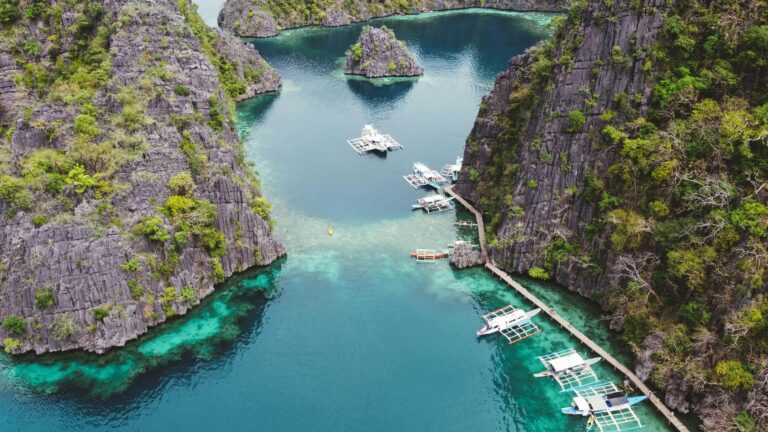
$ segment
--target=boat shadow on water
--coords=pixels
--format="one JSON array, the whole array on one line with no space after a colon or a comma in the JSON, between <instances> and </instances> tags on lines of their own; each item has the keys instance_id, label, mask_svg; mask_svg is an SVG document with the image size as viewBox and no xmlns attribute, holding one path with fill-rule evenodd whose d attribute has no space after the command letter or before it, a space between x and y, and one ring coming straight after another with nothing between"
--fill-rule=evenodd
<instances>
[{"instance_id":1,"label":"boat shadow on water","mask_svg":"<svg viewBox=\"0 0 768 432\"><path fill-rule=\"evenodd\" d=\"M276 295L281 268L286 259L282 258L268 267L254 268L234 276L186 315L172 318L123 347L114 349L102 355L81 351L49 354L38 356L30 354L7 359L0 368L7 379L30 395L44 395L48 398L66 400L78 404L86 415L98 417L107 406L112 410L130 412L163 394L166 387L173 385L189 385L207 372L227 368L239 351L260 334L264 310L270 298Z\"/></svg>"}]
</instances>

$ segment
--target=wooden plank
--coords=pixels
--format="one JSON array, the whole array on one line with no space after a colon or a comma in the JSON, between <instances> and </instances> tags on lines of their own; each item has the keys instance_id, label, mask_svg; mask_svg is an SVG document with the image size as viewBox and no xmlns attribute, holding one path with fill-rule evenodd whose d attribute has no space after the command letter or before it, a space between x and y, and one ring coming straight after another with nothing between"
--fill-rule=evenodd
<instances>
[{"instance_id":1,"label":"wooden plank","mask_svg":"<svg viewBox=\"0 0 768 432\"><path fill-rule=\"evenodd\" d=\"M485 234L482 214L471 205L462 197L453 191L453 186L444 188L445 192L454 198L475 215L478 226L480 245L483 255L486 260L486 268L510 286L516 291L541 310L564 329L611 365L630 380L666 418L679 432L688 432L687 428L675 415L655 394L644 382L631 371L556 312L554 308L551 308L503 271L489 261L485 241Z\"/></svg>"},{"instance_id":2,"label":"wooden plank","mask_svg":"<svg viewBox=\"0 0 768 432\"><path fill-rule=\"evenodd\" d=\"M453 190L453 184L444 188L445 192L452 197L464 207L475 215L476 221L478 228L479 241L482 255L487 263L488 261L488 255L486 247L484 226L482 214L472 206L462 197Z\"/></svg>"}]
</instances>

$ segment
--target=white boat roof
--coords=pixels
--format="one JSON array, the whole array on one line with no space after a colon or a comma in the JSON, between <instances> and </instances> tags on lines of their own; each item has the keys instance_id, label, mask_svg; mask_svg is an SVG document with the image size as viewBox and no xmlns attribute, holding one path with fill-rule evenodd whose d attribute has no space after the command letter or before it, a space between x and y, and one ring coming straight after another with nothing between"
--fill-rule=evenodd
<instances>
[{"instance_id":1,"label":"white boat roof","mask_svg":"<svg viewBox=\"0 0 768 432\"><path fill-rule=\"evenodd\" d=\"M439 195L430 195L420 199L420 201L429 202L429 203L438 202L446 200L447 199L443 196Z\"/></svg>"},{"instance_id":2,"label":"white boat roof","mask_svg":"<svg viewBox=\"0 0 768 432\"><path fill-rule=\"evenodd\" d=\"M587 397L587 401L593 410L596 411L606 410L609 409L603 397L598 395L594 395L596 396L591 396Z\"/></svg>"},{"instance_id":3,"label":"white boat roof","mask_svg":"<svg viewBox=\"0 0 768 432\"><path fill-rule=\"evenodd\" d=\"M522 319L526 316L526 312L520 309L516 309L504 315L498 316L490 320L490 323L499 324L510 322Z\"/></svg>"},{"instance_id":4,"label":"white boat roof","mask_svg":"<svg viewBox=\"0 0 768 432\"><path fill-rule=\"evenodd\" d=\"M584 359L577 353L573 353L568 355L560 357L550 360L550 364L552 368L555 372L559 372L579 366L584 365Z\"/></svg>"},{"instance_id":5,"label":"white boat roof","mask_svg":"<svg viewBox=\"0 0 768 432\"><path fill-rule=\"evenodd\" d=\"M590 410L589 407L587 400L583 397L578 396L573 399L575 404L576 404L577 409L582 412L586 412Z\"/></svg>"}]
</instances>

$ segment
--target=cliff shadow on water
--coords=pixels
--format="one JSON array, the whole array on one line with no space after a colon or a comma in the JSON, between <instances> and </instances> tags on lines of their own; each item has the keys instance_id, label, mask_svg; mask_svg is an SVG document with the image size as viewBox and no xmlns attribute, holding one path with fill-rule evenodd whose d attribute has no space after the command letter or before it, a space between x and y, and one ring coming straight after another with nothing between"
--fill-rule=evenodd
<instances>
[{"instance_id":1,"label":"cliff shadow on water","mask_svg":"<svg viewBox=\"0 0 768 432\"><path fill-rule=\"evenodd\" d=\"M346 83L353 94L359 98L361 102L367 105L372 105L380 109L384 107L392 106L405 97L414 86L416 78L388 78L368 79L357 77L348 77Z\"/></svg>"},{"instance_id":2,"label":"cliff shadow on water","mask_svg":"<svg viewBox=\"0 0 768 432\"><path fill-rule=\"evenodd\" d=\"M164 393L161 388L180 381L189 383L198 380L201 373L225 369L235 356L239 346L257 337L261 330L263 313L269 299L277 295L279 277L285 258L268 267L252 268L231 278L187 315L178 317L127 344L101 355L80 351L42 355L0 356L0 380L24 393L62 394L54 397L70 399L82 405L81 409L97 415L102 408L100 400L109 400L110 411L117 406L129 411L140 399L143 403Z\"/></svg>"}]
</instances>

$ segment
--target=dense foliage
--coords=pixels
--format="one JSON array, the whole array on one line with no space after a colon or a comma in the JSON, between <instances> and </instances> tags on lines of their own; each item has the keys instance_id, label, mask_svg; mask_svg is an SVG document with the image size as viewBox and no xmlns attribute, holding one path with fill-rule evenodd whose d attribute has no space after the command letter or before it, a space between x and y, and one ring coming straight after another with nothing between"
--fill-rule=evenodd
<instances>
[{"instance_id":1,"label":"dense foliage","mask_svg":"<svg viewBox=\"0 0 768 432\"><path fill-rule=\"evenodd\" d=\"M134 254L121 259L120 268L130 278L126 292L133 301L145 303L145 319L158 320L151 304L160 302L150 285L171 285L177 264L186 250L204 251L198 270L210 272L199 283L222 282L225 272L219 258L229 250L225 235L217 226L219 216L216 204L200 197L219 175L237 184L256 212L269 221L269 203L259 196L257 177L245 160L244 150L234 131L234 102L250 92L268 64L204 24L191 1L173 0L167 3L123 2L115 12L98 0L59 1L21 0L0 0L0 56L15 63L14 88L0 103L0 212L0 223L22 229L67 230L77 225L87 228L88 241L119 233ZM46 309L47 331L56 339L70 339L84 327L81 314L66 315L57 310L58 283L26 278L24 284L34 298L35 314ZM222 89L215 82L198 83L179 67L212 64ZM120 298L91 310L99 323L111 312L120 315ZM165 184L169 170L156 168L154 161L167 158L173 170L184 169ZM25 343L44 334L41 322L31 321ZM195 302L198 286L185 288L184 295L173 301ZM20 334L20 320L9 318L6 334ZM77 270L88 271L89 263L77 258ZM221 163L223 152L237 163ZM16 271L0 261L0 272ZM11 278L3 273L4 293ZM154 188L146 199L142 188ZM15 349L19 346L15 338L7 339ZM142 202L125 204L135 198ZM214 152L215 162L208 162ZM150 196L159 189L160 196Z\"/></svg>"},{"instance_id":2,"label":"dense foliage","mask_svg":"<svg viewBox=\"0 0 768 432\"><path fill-rule=\"evenodd\" d=\"M768 215L766 183L768 179L768 85L766 63L768 56L768 7L764 2L748 1L732 2L694 1L670 10L666 15L662 41L653 49L650 66L657 72L648 118L630 114L625 122L605 127L606 144L619 148L619 160L608 169L602 193L615 197L602 219L606 228L612 230L610 246L603 254L617 254L625 260L623 268L637 271L615 279L614 305L625 314L625 335L634 344L653 331L665 331L669 335L664 348L658 355L653 380L661 386L677 375L700 391L714 384L730 390L748 390L755 385L754 373L765 374L768 367L768 305L765 268L768 257Z\"/></svg>"},{"instance_id":3,"label":"dense foliage","mask_svg":"<svg viewBox=\"0 0 768 432\"><path fill-rule=\"evenodd\" d=\"M612 94L614 111L594 112L595 96L586 88L583 108L551 115L547 122L563 116L563 134L587 133L594 148L615 154L612 165L585 174L583 183L562 191L562 199L577 198L593 204L597 215L577 236L554 235L529 272L531 277L548 279L559 263L572 262L585 274L606 284L598 295L620 326L627 342L639 352L650 335L661 335L661 346L654 350L651 380L662 389L675 380L685 382L690 395L711 395L702 404L720 402L716 430L761 430L768 427L768 404L756 403L753 392L768 377L768 299L766 266L768 262L768 73L768 4L753 0L723 2L699 0L671 3L664 15L662 34L641 67L652 87L649 100L644 94ZM521 186L534 187L536 179L518 178L520 155L530 117L553 85L552 76L572 71L572 55L580 44L580 19L613 19L609 14L597 18L583 12L587 1L576 1L571 13L559 21L554 37L529 52L531 61L513 85L507 115L495 117L504 130L492 144L492 155L484 173L470 168L468 180L475 185L478 206L484 211L491 246L500 250L518 239L506 232L498 235L503 222L524 216L526 210L515 205L512 195ZM617 70L627 70L634 58L615 46L609 59L595 60L593 73L608 63ZM546 165L564 156L545 153L538 135L529 143ZM637 0L631 6L642 13L657 13ZM471 154L481 150L471 137L466 144ZM585 121L585 114L599 117L598 127ZM605 2L596 8L612 10L614 2ZM488 107L480 106L481 117Z\"/></svg>"}]
</instances>

